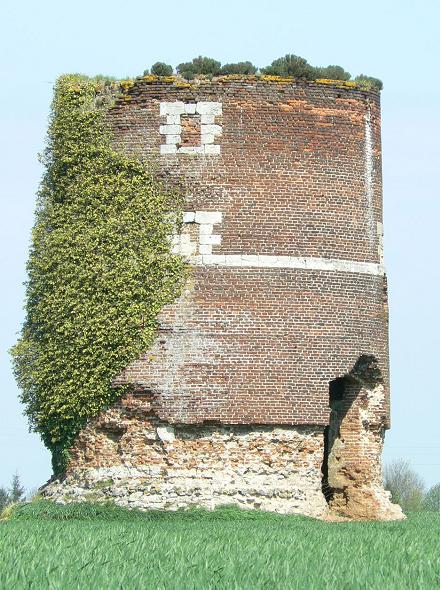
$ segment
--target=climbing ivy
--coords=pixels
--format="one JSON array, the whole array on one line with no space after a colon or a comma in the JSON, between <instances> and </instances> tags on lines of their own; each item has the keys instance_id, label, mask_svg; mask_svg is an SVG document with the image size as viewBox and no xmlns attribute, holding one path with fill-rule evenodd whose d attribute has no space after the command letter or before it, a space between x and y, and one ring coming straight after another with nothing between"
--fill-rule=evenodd
<instances>
[{"instance_id":1,"label":"climbing ivy","mask_svg":"<svg viewBox=\"0 0 440 590\"><path fill-rule=\"evenodd\" d=\"M115 151L111 146L111 135L106 123L106 113L113 98L116 83L102 79L91 79L76 75L59 77L55 89L46 150L43 156L45 171L39 192L28 265L26 316L20 339L12 350L15 374L22 391L21 398L32 428L40 434L46 446L52 451L54 471L59 473L65 468L69 449L82 426L115 400L125 390L113 386L112 382L124 368L150 346L155 334L158 311L179 295L186 274L182 258L170 252L169 238L181 214L182 200L179 194L165 189L143 163Z\"/></svg>"}]
</instances>

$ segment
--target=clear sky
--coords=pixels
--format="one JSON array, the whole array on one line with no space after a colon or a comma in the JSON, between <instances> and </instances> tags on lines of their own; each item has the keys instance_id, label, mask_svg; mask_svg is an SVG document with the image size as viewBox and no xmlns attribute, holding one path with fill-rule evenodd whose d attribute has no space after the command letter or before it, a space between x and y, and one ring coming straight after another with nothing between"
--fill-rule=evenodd
<instances>
[{"instance_id":1,"label":"clear sky","mask_svg":"<svg viewBox=\"0 0 440 590\"><path fill-rule=\"evenodd\" d=\"M436 0L371 0L367 3L350 0L316 0L309 2L291 0L193 1L102 0L69 2L2 0L0 47L1 80L0 101L0 165L1 173L0 258L2 285L0 296L1 409L0 414L0 485L6 484L17 469L28 489L41 485L51 474L49 455L36 435L30 434L19 401L7 351L14 342L23 318L25 268L36 192L42 171L36 156L43 148L53 84L57 76L66 72L113 75L118 77L135 76L158 60L175 65L201 54L226 62L249 60L262 67L287 52L301 55L314 65L340 64L353 74L366 73L384 80L382 96L385 223L385 254L390 287L392 399L392 429L386 436L385 459L407 458L429 485L440 482L440 385L435 370L440 361L439 322L440 256L440 198L437 172L440 166L440 101L439 44L440 1Z\"/></svg>"}]
</instances>

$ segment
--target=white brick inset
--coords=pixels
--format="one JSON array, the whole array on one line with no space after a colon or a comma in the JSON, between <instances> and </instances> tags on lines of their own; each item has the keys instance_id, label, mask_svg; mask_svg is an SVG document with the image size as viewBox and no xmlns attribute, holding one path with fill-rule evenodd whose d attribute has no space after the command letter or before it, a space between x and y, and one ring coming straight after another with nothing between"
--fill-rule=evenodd
<instances>
[{"instance_id":1,"label":"white brick inset","mask_svg":"<svg viewBox=\"0 0 440 590\"><path fill-rule=\"evenodd\" d=\"M181 133L181 125L172 124L168 125L161 125L159 129L160 133L166 135L173 135L177 134L180 135Z\"/></svg>"},{"instance_id":2,"label":"white brick inset","mask_svg":"<svg viewBox=\"0 0 440 590\"><path fill-rule=\"evenodd\" d=\"M210 124L206 125L202 124L201 126L201 130L202 134L205 133L216 135L222 134L221 133L222 129L220 125Z\"/></svg>"},{"instance_id":3,"label":"white brick inset","mask_svg":"<svg viewBox=\"0 0 440 590\"><path fill-rule=\"evenodd\" d=\"M178 101L174 102L160 102L160 116L173 115L179 115L185 113L185 103Z\"/></svg>"},{"instance_id":4,"label":"white brick inset","mask_svg":"<svg viewBox=\"0 0 440 590\"><path fill-rule=\"evenodd\" d=\"M222 212L217 212L195 211L195 222L201 224L218 224L222 223L223 216Z\"/></svg>"},{"instance_id":5,"label":"white brick inset","mask_svg":"<svg viewBox=\"0 0 440 590\"><path fill-rule=\"evenodd\" d=\"M193 263L196 259L200 264L204 255L211 255L213 245L221 245L221 236L218 234L213 234L213 226L222 222L222 212L193 211L195 212L185 212L183 215L183 226L181 234L173 236L171 241L172 245L172 252L178 254L188 257Z\"/></svg>"},{"instance_id":6,"label":"white brick inset","mask_svg":"<svg viewBox=\"0 0 440 590\"><path fill-rule=\"evenodd\" d=\"M166 143L169 144L178 144L180 140L180 135L166 135Z\"/></svg>"},{"instance_id":7,"label":"white brick inset","mask_svg":"<svg viewBox=\"0 0 440 590\"><path fill-rule=\"evenodd\" d=\"M196 108L196 112L202 115L205 114L218 116L222 114L222 103L216 102L201 101L197 103Z\"/></svg>"},{"instance_id":8,"label":"white brick inset","mask_svg":"<svg viewBox=\"0 0 440 590\"><path fill-rule=\"evenodd\" d=\"M201 136L201 144L213 144L214 142L215 136L212 134L202 133Z\"/></svg>"},{"instance_id":9,"label":"white brick inset","mask_svg":"<svg viewBox=\"0 0 440 590\"><path fill-rule=\"evenodd\" d=\"M183 214L183 223L187 223L194 222L195 220L195 212L187 212Z\"/></svg>"},{"instance_id":10,"label":"white brick inset","mask_svg":"<svg viewBox=\"0 0 440 590\"><path fill-rule=\"evenodd\" d=\"M166 121L167 125L173 125L175 124L180 125L180 115L167 115L166 117Z\"/></svg>"},{"instance_id":11,"label":"white brick inset","mask_svg":"<svg viewBox=\"0 0 440 590\"><path fill-rule=\"evenodd\" d=\"M215 116L215 115L202 114L200 117L200 121L202 125L207 125L214 124Z\"/></svg>"},{"instance_id":12,"label":"white brick inset","mask_svg":"<svg viewBox=\"0 0 440 590\"><path fill-rule=\"evenodd\" d=\"M195 154L216 155L220 155L220 145L215 143L215 138L221 135L222 131L221 125L215 123L215 118L222 115L222 104L218 102L202 101L195 103L184 103L180 101L174 102L160 102L160 115L166 118L166 123L159 126L159 133L165 137L165 144L160 146L160 153L165 155L168 154ZM181 146L182 141L181 136L182 131L181 118L183 114L190 115L200 114L200 145L196 146Z\"/></svg>"}]
</instances>

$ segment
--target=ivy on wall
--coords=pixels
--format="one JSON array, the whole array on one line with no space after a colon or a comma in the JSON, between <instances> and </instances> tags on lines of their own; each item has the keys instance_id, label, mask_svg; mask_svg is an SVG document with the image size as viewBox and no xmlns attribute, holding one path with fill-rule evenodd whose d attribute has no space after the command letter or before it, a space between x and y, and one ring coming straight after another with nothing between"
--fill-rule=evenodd
<instances>
[{"instance_id":1,"label":"ivy on wall","mask_svg":"<svg viewBox=\"0 0 440 590\"><path fill-rule=\"evenodd\" d=\"M14 369L31 427L41 435L45 445L52 451L55 474L64 470L68 457L68 450L82 426L115 400L125 390L111 385L114 378L152 344L157 324L157 314L165 304L174 301L179 295L185 279L184 260L170 252L169 238L180 218L183 204L180 194L165 189L143 163L115 151L111 146L111 136L106 124L106 114L118 84L100 79L90 79L76 74L59 77L55 89L47 145L44 155L45 173L40 187L27 271L26 317L19 340L12 350Z\"/></svg>"}]
</instances>

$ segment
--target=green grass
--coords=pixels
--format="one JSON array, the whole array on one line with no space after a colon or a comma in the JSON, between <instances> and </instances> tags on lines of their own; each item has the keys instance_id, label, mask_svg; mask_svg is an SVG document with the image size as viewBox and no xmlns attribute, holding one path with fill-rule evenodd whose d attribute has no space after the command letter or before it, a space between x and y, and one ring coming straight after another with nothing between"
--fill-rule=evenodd
<instances>
[{"instance_id":1,"label":"green grass","mask_svg":"<svg viewBox=\"0 0 440 590\"><path fill-rule=\"evenodd\" d=\"M224 508L211 512L196 510L175 513L130 511L112 506L82 505L58 506L42 501L15 508L10 519L0 522L0 588L11 589L143 589L304 589L356 589L360 588L397 589L440 588L440 553L439 549L440 513L413 514L407 521L390 523L325 523L306 518L282 516L258 512L244 512L231 508Z\"/></svg>"}]
</instances>

